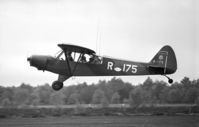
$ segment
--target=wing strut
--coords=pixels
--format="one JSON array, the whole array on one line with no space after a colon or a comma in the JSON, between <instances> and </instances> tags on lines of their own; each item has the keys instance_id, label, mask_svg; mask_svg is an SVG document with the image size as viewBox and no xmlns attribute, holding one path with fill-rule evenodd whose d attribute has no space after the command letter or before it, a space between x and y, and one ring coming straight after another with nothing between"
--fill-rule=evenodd
<instances>
[{"instance_id":1,"label":"wing strut","mask_svg":"<svg viewBox=\"0 0 199 127\"><path fill-rule=\"evenodd\" d=\"M70 75L69 73L69 76L72 77L76 69L79 62L80 62L80 58L85 54L80 54L80 55L73 69L73 71L70 65L69 60L67 56L67 54L66 56L66 60L69 71ZM65 55L66 53L65 51Z\"/></svg>"},{"instance_id":2,"label":"wing strut","mask_svg":"<svg viewBox=\"0 0 199 127\"><path fill-rule=\"evenodd\" d=\"M79 62L80 62L80 58L84 55L82 54L81 53L74 67L72 74L73 75L76 69Z\"/></svg>"},{"instance_id":3,"label":"wing strut","mask_svg":"<svg viewBox=\"0 0 199 127\"><path fill-rule=\"evenodd\" d=\"M69 60L66 54L67 54L65 51L65 55L67 64L69 71L70 74L68 75L71 76L73 75L71 69L70 65Z\"/></svg>"}]
</instances>

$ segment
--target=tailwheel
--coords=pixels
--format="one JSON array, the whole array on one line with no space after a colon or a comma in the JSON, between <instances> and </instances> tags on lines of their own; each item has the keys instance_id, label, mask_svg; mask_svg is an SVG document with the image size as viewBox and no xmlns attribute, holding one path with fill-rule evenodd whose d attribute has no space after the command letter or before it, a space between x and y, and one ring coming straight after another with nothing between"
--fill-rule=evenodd
<instances>
[{"instance_id":1,"label":"tailwheel","mask_svg":"<svg viewBox=\"0 0 199 127\"><path fill-rule=\"evenodd\" d=\"M173 79L169 78L168 81L171 85L173 83Z\"/></svg>"},{"instance_id":2,"label":"tailwheel","mask_svg":"<svg viewBox=\"0 0 199 127\"><path fill-rule=\"evenodd\" d=\"M172 79L166 75L162 75L164 76L168 79L168 83L171 84L173 83L173 79Z\"/></svg>"},{"instance_id":3,"label":"tailwheel","mask_svg":"<svg viewBox=\"0 0 199 127\"><path fill-rule=\"evenodd\" d=\"M52 84L52 88L57 91L63 88L63 82L58 81L54 81Z\"/></svg>"}]
</instances>

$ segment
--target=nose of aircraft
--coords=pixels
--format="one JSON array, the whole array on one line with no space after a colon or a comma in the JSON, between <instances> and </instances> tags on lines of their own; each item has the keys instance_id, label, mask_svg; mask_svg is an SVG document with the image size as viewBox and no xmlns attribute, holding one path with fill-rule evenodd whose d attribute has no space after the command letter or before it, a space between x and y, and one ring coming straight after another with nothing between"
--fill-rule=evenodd
<instances>
[{"instance_id":1,"label":"nose of aircraft","mask_svg":"<svg viewBox=\"0 0 199 127\"><path fill-rule=\"evenodd\" d=\"M37 70L45 70L46 68L48 56L36 55L32 55L32 56L27 58L27 60L30 64L30 66L34 66L35 67L39 69Z\"/></svg>"},{"instance_id":2,"label":"nose of aircraft","mask_svg":"<svg viewBox=\"0 0 199 127\"><path fill-rule=\"evenodd\" d=\"M31 62L31 59L33 58L29 57L27 59L28 62Z\"/></svg>"}]
</instances>

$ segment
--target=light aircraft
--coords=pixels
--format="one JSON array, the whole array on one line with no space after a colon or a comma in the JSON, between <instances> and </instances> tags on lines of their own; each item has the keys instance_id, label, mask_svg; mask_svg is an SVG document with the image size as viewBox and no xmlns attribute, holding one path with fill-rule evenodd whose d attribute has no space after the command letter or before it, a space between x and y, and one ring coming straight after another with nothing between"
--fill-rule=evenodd
<instances>
[{"instance_id":1,"label":"light aircraft","mask_svg":"<svg viewBox=\"0 0 199 127\"><path fill-rule=\"evenodd\" d=\"M52 83L52 88L55 90L60 90L63 86L63 82L69 78L73 76L118 76L141 75L162 75L168 78L168 82L171 83L174 81L166 75L173 74L177 69L177 63L175 54L172 48L167 45L161 48L159 52L154 56L150 62L137 62L117 59L108 57L100 56L96 55L95 51L84 47L75 45L67 44L57 44L62 50L54 57L50 56L38 55L33 55L27 58L31 66L35 66L38 70L49 71L58 74L58 79Z\"/></svg>"}]
</instances>

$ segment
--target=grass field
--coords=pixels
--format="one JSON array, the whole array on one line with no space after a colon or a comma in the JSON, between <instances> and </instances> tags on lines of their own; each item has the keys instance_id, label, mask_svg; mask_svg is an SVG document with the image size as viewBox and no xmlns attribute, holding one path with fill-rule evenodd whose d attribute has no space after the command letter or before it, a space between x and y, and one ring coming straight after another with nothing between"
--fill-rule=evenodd
<instances>
[{"instance_id":1,"label":"grass field","mask_svg":"<svg viewBox=\"0 0 199 127\"><path fill-rule=\"evenodd\" d=\"M129 116L85 116L87 117L79 116L73 116L69 117L56 117L36 118L12 118L0 119L0 127L199 127L199 116Z\"/></svg>"}]
</instances>

